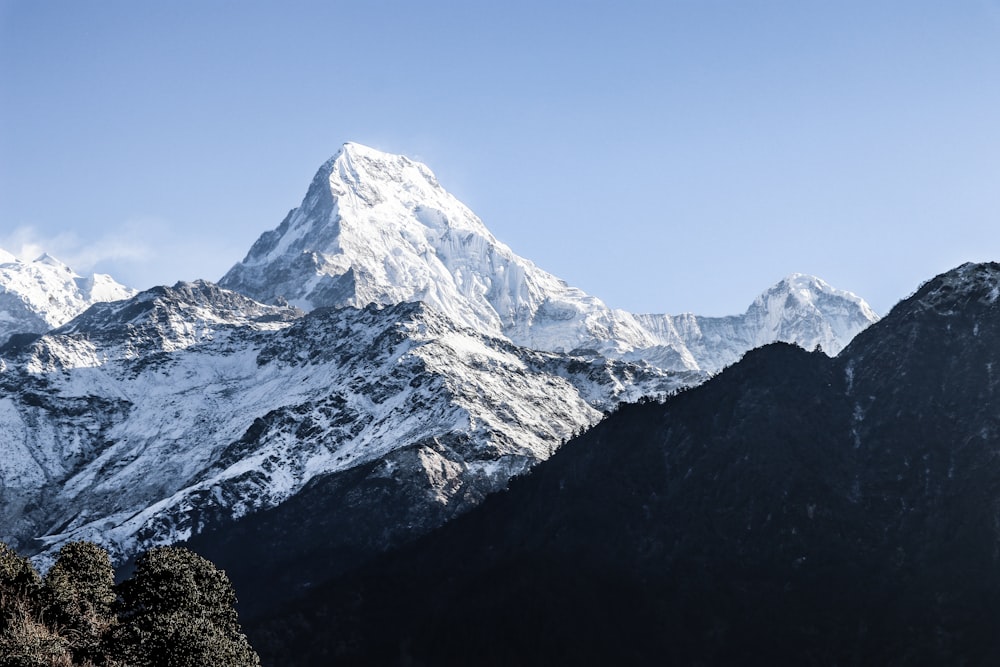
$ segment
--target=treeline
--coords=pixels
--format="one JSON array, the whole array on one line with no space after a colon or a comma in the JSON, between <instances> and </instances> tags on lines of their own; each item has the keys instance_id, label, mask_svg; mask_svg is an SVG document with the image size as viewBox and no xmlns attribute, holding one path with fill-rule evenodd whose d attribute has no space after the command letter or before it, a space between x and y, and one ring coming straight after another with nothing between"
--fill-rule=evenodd
<instances>
[{"instance_id":1,"label":"treeline","mask_svg":"<svg viewBox=\"0 0 1000 667\"><path fill-rule=\"evenodd\" d=\"M31 563L0 541L0 667L257 667L261 662L239 626L235 608L236 596L229 578L209 561L188 550L176 547L156 547L139 557L133 576L117 586L108 552L93 543L79 541L63 546L53 567L42 577Z\"/></svg>"}]
</instances>

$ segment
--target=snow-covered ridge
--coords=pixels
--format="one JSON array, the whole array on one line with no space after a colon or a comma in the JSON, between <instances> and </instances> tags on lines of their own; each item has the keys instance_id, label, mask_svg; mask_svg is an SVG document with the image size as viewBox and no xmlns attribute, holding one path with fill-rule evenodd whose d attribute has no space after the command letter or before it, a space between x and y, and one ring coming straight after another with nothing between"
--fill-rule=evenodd
<instances>
[{"instance_id":1,"label":"snow-covered ridge","mask_svg":"<svg viewBox=\"0 0 1000 667\"><path fill-rule=\"evenodd\" d=\"M305 316L289 307L264 305L206 282L155 288L123 302L94 307L63 327L0 352L0 539L25 549L51 552L72 538L99 540L122 559L143 547L182 540L214 523L238 520L242 515L282 503L312 479L413 450L440 491L425 502L447 504L452 494L473 483L481 494L503 488L509 478L548 456L574 433L593 424L620 400L664 395L702 379L694 375L670 374L643 365L539 352L516 347L506 339L486 337L419 302L369 308L318 309Z\"/></svg>"},{"instance_id":2,"label":"snow-covered ridge","mask_svg":"<svg viewBox=\"0 0 1000 667\"><path fill-rule=\"evenodd\" d=\"M703 318L692 315L637 315L607 307L602 301L569 285L516 254L493 236L473 212L442 188L429 168L408 158L349 143L319 169L300 206L292 210L277 229L262 234L245 258L225 275L219 284L265 302L283 298L306 310L322 306L355 306L421 301L458 322L491 336L505 336L522 347L557 352L590 350L608 357L645 361L666 369L717 371L753 347L779 339L836 353L858 332L878 318L861 298L809 276L794 274L760 296L744 315L733 318Z\"/></svg>"},{"instance_id":3,"label":"snow-covered ridge","mask_svg":"<svg viewBox=\"0 0 1000 667\"><path fill-rule=\"evenodd\" d=\"M172 287L154 287L127 300L96 304L80 316L40 338L25 343L33 351L26 358L31 361L26 370L35 373L64 369L101 366L113 361L146 357L159 353L178 351L211 340L232 330L247 330L242 332L281 329L302 316L303 312L295 308L260 304L242 295L220 289L214 285L201 280L193 282L179 282Z\"/></svg>"},{"instance_id":4,"label":"snow-covered ridge","mask_svg":"<svg viewBox=\"0 0 1000 667\"><path fill-rule=\"evenodd\" d=\"M735 362L748 350L776 341L795 343L807 349L814 349L817 345L830 355L837 355L855 335L879 318L865 301L853 293L834 288L817 277L796 273L785 278L758 296L743 315L723 317L703 317L691 314L675 315L644 315L636 316L646 329L654 333L660 346L687 349L699 368L716 371ZM638 350L625 358L637 358L650 352Z\"/></svg>"},{"instance_id":5,"label":"snow-covered ridge","mask_svg":"<svg viewBox=\"0 0 1000 667\"><path fill-rule=\"evenodd\" d=\"M106 274L93 274L88 277L79 276L68 266L46 253L31 262L23 262L10 253L0 249L0 346L14 333L42 333L67 322L94 304L125 299L135 294L135 290L122 286Z\"/></svg>"}]
</instances>

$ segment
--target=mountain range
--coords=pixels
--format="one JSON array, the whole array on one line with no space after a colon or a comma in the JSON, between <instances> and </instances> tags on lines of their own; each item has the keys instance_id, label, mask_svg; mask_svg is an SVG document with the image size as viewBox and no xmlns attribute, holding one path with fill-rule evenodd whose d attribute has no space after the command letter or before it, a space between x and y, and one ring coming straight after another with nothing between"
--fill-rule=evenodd
<instances>
[{"instance_id":1,"label":"mountain range","mask_svg":"<svg viewBox=\"0 0 1000 667\"><path fill-rule=\"evenodd\" d=\"M441 529L313 590L307 598L251 627L265 661L283 665L334 664L433 665L483 664L683 665L778 664L851 665L982 665L1000 662L996 625L1000 596L1000 373L1000 264L967 264L927 282L833 358L782 342L761 347L702 385L665 400L623 407L508 487Z\"/></svg>"},{"instance_id":2,"label":"mountain range","mask_svg":"<svg viewBox=\"0 0 1000 667\"><path fill-rule=\"evenodd\" d=\"M684 315L637 315L615 309L533 265L496 239L473 212L441 187L428 167L403 156L390 155L350 142L319 168L300 206L289 213L279 227L260 236L245 258L220 279L220 285L268 303L280 298L301 308L386 305L419 300L457 323L491 336L503 336L525 348L571 354L576 351L652 364L668 370L701 370L712 373L737 360L744 351L775 340L794 342L811 349L818 344L833 354L878 317L862 299L808 275L794 274L759 297L743 316L712 318Z\"/></svg>"},{"instance_id":3,"label":"mountain range","mask_svg":"<svg viewBox=\"0 0 1000 667\"><path fill-rule=\"evenodd\" d=\"M188 540L233 572L235 582L286 580L289 598L411 540L469 510L628 402L660 400L703 382L759 345L781 340L834 354L878 318L862 299L809 276L794 274L763 293L743 315L723 318L633 314L613 309L512 253L419 162L348 143L318 171L302 202L216 284L203 281L159 287L136 294L105 277L81 278L49 257L28 264L3 255L1 318L9 323L0 361L0 539L46 564L67 541L87 538L108 547L119 564L152 545Z\"/></svg>"}]
</instances>

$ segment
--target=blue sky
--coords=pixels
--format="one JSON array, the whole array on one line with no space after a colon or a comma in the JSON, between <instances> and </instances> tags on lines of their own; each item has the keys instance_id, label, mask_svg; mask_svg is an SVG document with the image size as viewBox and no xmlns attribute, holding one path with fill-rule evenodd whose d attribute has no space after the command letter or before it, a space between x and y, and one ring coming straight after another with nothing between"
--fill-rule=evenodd
<instances>
[{"instance_id":1,"label":"blue sky","mask_svg":"<svg viewBox=\"0 0 1000 667\"><path fill-rule=\"evenodd\" d=\"M46 249L81 271L102 270L137 288L201 277L216 280L301 199L316 168L348 140L420 159L508 245L535 263L617 307L643 312L741 313L755 295L790 272L809 272L863 296L882 314L923 280L964 261L1000 260L1000 1L664 0L657 2L249 2L0 0L0 246L14 252Z\"/></svg>"}]
</instances>

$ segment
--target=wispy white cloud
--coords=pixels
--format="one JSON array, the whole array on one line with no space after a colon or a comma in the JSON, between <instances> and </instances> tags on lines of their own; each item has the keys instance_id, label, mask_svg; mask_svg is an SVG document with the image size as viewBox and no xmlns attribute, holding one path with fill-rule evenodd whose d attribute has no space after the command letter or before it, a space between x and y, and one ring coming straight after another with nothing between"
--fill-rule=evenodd
<instances>
[{"instance_id":1,"label":"wispy white cloud","mask_svg":"<svg viewBox=\"0 0 1000 667\"><path fill-rule=\"evenodd\" d=\"M21 226L8 233L0 232L0 248L25 261L32 261L45 252L58 259L80 274L108 273L116 280L130 287L144 289L155 285L172 284L177 281L201 278L216 280L241 258L249 244L232 238L232 234L208 228L193 234L159 218L137 218L104 229L97 236L85 236L76 230L51 233L32 225Z\"/></svg>"},{"instance_id":2,"label":"wispy white cloud","mask_svg":"<svg viewBox=\"0 0 1000 667\"><path fill-rule=\"evenodd\" d=\"M44 253L55 257L78 272L90 272L99 264L109 262L141 262L152 256L152 247L139 231L140 223L130 222L97 238L85 239L73 232L64 232L48 235L34 226L21 226L7 234L0 234L0 247L25 261L32 261Z\"/></svg>"}]
</instances>

